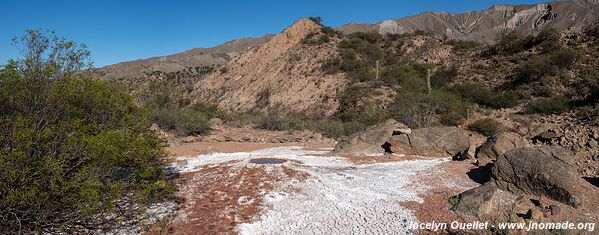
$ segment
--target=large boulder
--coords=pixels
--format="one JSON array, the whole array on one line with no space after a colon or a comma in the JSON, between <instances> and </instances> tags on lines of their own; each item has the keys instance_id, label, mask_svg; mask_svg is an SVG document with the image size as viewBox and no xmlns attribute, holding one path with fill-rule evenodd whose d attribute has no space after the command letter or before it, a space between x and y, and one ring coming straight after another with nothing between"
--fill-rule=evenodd
<instances>
[{"instance_id":1,"label":"large boulder","mask_svg":"<svg viewBox=\"0 0 599 235\"><path fill-rule=\"evenodd\" d=\"M456 212L467 215L481 217L479 216L495 214L498 209L499 205L498 199L498 188L491 181L485 184L478 187L467 190L456 196L450 199L450 201L453 205L452 204L452 209Z\"/></svg>"},{"instance_id":2,"label":"large boulder","mask_svg":"<svg viewBox=\"0 0 599 235\"><path fill-rule=\"evenodd\" d=\"M361 132L356 133L341 141L336 145L333 151L334 154L345 155L381 155L385 153L385 148L382 146L390 139L394 132L398 131L406 131L407 126L392 119L390 119L382 123L372 126Z\"/></svg>"},{"instance_id":3,"label":"large boulder","mask_svg":"<svg viewBox=\"0 0 599 235\"><path fill-rule=\"evenodd\" d=\"M527 140L518 134L511 132L507 132L505 133L501 133L488 138L486 142L478 148L476 155L477 161L477 165L482 166L486 165L493 161L503 154L507 151L512 149L526 147L530 145Z\"/></svg>"},{"instance_id":4,"label":"large boulder","mask_svg":"<svg viewBox=\"0 0 599 235\"><path fill-rule=\"evenodd\" d=\"M491 178L497 185L501 189L516 193L547 197L575 207L581 206L582 200L582 187L570 152L562 148L545 146L538 146L536 147L530 147L513 149L505 152L502 156L498 157L492 169Z\"/></svg>"},{"instance_id":5,"label":"large boulder","mask_svg":"<svg viewBox=\"0 0 599 235\"><path fill-rule=\"evenodd\" d=\"M456 127L433 127L429 128L415 129L409 134L402 134L392 136L387 143L389 151L393 153L411 155L446 157L444 156L455 156L467 152L470 145L469 136L462 130Z\"/></svg>"}]
</instances>

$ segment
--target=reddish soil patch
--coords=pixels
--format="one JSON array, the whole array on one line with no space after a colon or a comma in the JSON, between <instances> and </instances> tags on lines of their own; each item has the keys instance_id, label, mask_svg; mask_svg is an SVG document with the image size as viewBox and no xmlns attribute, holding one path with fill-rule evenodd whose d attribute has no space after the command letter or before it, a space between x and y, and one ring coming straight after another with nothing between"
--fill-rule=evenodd
<instances>
[{"instance_id":1,"label":"reddish soil patch","mask_svg":"<svg viewBox=\"0 0 599 235\"><path fill-rule=\"evenodd\" d=\"M273 189L274 185L278 182L292 178L304 181L309 175L303 172L299 172L284 166L276 166L266 170L269 165L238 165L239 162L230 162L226 164L206 166L196 172L182 174L179 183L180 190L178 194L184 200L178 216L170 221L161 221L145 234L160 234L160 231L177 234L237 234L236 228L237 224L249 222L260 210L264 195Z\"/></svg>"},{"instance_id":2,"label":"reddish soil patch","mask_svg":"<svg viewBox=\"0 0 599 235\"><path fill-rule=\"evenodd\" d=\"M418 183L415 183L414 187L419 187L416 185L426 185L431 189L420 195L425 202L421 204L416 202L401 202L400 204L412 210L420 223L429 223L433 222L438 223L457 221L464 221L464 219L452 212L449 207L448 198L456 195L466 190L466 188L472 188L479 185L468 177L467 173L476 167L466 162L461 162L451 161L438 165L439 172L432 174L426 174L419 177ZM449 231L439 231L419 230L418 234L447 234Z\"/></svg>"},{"instance_id":3,"label":"reddish soil patch","mask_svg":"<svg viewBox=\"0 0 599 235\"><path fill-rule=\"evenodd\" d=\"M282 168L283 173L289 177L292 178L297 179L301 181L305 180L311 175L309 173L294 170L284 166Z\"/></svg>"},{"instance_id":4,"label":"reddish soil patch","mask_svg":"<svg viewBox=\"0 0 599 235\"><path fill-rule=\"evenodd\" d=\"M255 160L262 161L280 161L281 163L290 162L297 164L302 164L302 162L298 160L291 159L273 158L252 158L254 159L250 159L250 163L252 163L257 164L251 161L257 161Z\"/></svg>"},{"instance_id":5,"label":"reddish soil patch","mask_svg":"<svg viewBox=\"0 0 599 235\"><path fill-rule=\"evenodd\" d=\"M183 176L185 180L181 186L181 195L185 200L184 206L181 212L183 219L176 219L173 225L177 234L230 234L235 233L235 227L237 223L242 223L247 222L258 212L262 199L261 194L266 190L272 188L272 182L268 174L261 168L249 168L245 167L238 169L231 166L213 166L206 167L197 172L186 174Z\"/></svg>"},{"instance_id":6,"label":"reddish soil patch","mask_svg":"<svg viewBox=\"0 0 599 235\"><path fill-rule=\"evenodd\" d=\"M450 223L453 221L461 221L461 219L455 214L449 210L448 203L447 199L456 194L446 191L447 192L437 191L423 196L424 203L420 204L412 201L408 202L401 202L400 204L405 207L413 210L414 214L418 219L420 223L434 222L437 223ZM448 231L439 231L423 230L419 230L417 234L447 234Z\"/></svg>"}]
</instances>

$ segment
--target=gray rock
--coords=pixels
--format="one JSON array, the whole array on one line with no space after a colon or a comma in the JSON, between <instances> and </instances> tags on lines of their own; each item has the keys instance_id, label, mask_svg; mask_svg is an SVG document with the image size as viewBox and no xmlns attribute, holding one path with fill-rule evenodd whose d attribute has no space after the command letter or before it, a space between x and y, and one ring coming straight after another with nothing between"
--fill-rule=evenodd
<instances>
[{"instance_id":1,"label":"gray rock","mask_svg":"<svg viewBox=\"0 0 599 235\"><path fill-rule=\"evenodd\" d=\"M336 145L333 151L334 154L345 155L375 155L384 154L385 150L383 146L391 137L394 131L401 128L405 128L405 125L392 119L390 119L382 123L372 126L361 132L356 133L341 141Z\"/></svg>"},{"instance_id":2,"label":"gray rock","mask_svg":"<svg viewBox=\"0 0 599 235\"><path fill-rule=\"evenodd\" d=\"M454 205L452 205L452 209L457 212L463 214L473 216L480 216L494 214L498 209L498 205L499 205L497 196L498 194L498 189L493 183L489 182L485 184L475 188L470 189L462 193L450 200L450 203L453 200Z\"/></svg>"},{"instance_id":3,"label":"gray rock","mask_svg":"<svg viewBox=\"0 0 599 235\"><path fill-rule=\"evenodd\" d=\"M599 144L594 139L590 139L592 140L589 140L588 145L591 149L599 149Z\"/></svg>"},{"instance_id":4,"label":"gray rock","mask_svg":"<svg viewBox=\"0 0 599 235\"><path fill-rule=\"evenodd\" d=\"M540 133L540 134L533 137L532 139L534 143L548 144L552 144L556 142L555 141L559 140L562 135L561 135L556 132L552 130L551 130Z\"/></svg>"},{"instance_id":5,"label":"gray rock","mask_svg":"<svg viewBox=\"0 0 599 235\"><path fill-rule=\"evenodd\" d=\"M456 127L432 127L431 128L414 129L411 134L393 136L388 142L389 150L393 153L411 155L429 156L444 157L449 156L453 157L459 154L462 154L467 151L470 145L469 142L469 136L462 130Z\"/></svg>"},{"instance_id":6,"label":"gray rock","mask_svg":"<svg viewBox=\"0 0 599 235\"><path fill-rule=\"evenodd\" d=\"M511 132L506 132L488 138L486 142L478 148L476 155L477 161L477 165L482 166L486 165L494 160L509 150L517 148L525 147L529 146L528 141L519 135L515 133Z\"/></svg>"},{"instance_id":7,"label":"gray rock","mask_svg":"<svg viewBox=\"0 0 599 235\"><path fill-rule=\"evenodd\" d=\"M576 171L570 152L562 148L545 146L539 146L537 147L530 147L513 149L506 152L498 158L493 167L491 176L493 181L500 188L515 193L539 196L546 196L552 199L579 208L582 203L581 188L580 179Z\"/></svg>"},{"instance_id":8,"label":"gray rock","mask_svg":"<svg viewBox=\"0 0 599 235\"><path fill-rule=\"evenodd\" d=\"M413 131L409 128L399 128L395 130L394 129L393 135L407 134L411 134L412 132Z\"/></svg>"}]
</instances>

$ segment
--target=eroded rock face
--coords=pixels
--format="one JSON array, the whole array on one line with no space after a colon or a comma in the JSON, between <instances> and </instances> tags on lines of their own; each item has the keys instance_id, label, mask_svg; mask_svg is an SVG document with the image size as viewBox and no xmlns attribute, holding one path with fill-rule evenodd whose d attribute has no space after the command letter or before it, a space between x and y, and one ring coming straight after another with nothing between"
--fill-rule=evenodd
<instances>
[{"instance_id":1,"label":"eroded rock face","mask_svg":"<svg viewBox=\"0 0 599 235\"><path fill-rule=\"evenodd\" d=\"M356 133L350 136L345 140L340 141L335 147L333 151L334 154L347 155L381 155L385 153L385 150L383 146L391 137L396 130L400 129L405 130L406 126L390 118L389 120L371 127L364 131Z\"/></svg>"},{"instance_id":2,"label":"eroded rock face","mask_svg":"<svg viewBox=\"0 0 599 235\"><path fill-rule=\"evenodd\" d=\"M560 202L579 208L582 202L580 179L572 162L572 157L570 152L562 148L545 146L538 146L513 149L505 152L502 156L498 157L492 170L492 179L497 185L501 189L516 193L540 196L543 195Z\"/></svg>"},{"instance_id":3,"label":"eroded rock face","mask_svg":"<svg viewBox=\"0 0 599 235\"><path fill-rule=\"evenodd\" d=\"M434 127L430 128L415 129L409 134L395 135L388 141L389 151L393 153L410 155L431 156L441 157L452 156L466 152L470 146L469 137L464 131L456 127Z\"/></svg>"},{"instance_id":4,"label":"eroded rock face","mask_svg":"<svg viewBox=\"0 0 599 235\"><path fill-rule=\"evenodd\" d=\"M454 199L455 201L452 209L457 212L463 214L474 216L480 216L492 214L498 210L499 203L497 201L498 190L496 186L491 182L490 182L478 187L470 189L461 193Z\"/></svg>"},{"instance_id":5,"label":"eroded rock face","mask_svg":"<svg viewBox=\"0 0 599 235\"><path fill-rule=\"evenodd\" d=\"M477 157L477 165L482 166L486 165L496 159L507 151L512 149L524 147L530 146L529 145L528 141L519 135L511 132L502 133L488 138L486 142L477 150L476 159Z\"/></svg>"},{"instance_id":6,"label":"eroded rock face","mask_svg":"<svg viewBox=\"0 0 599 235\"><path fill-rule=\"evenodd\" d=\"M384 34L401 34L410 32L404 27L399 25L398 24L396 21L392 20L386 20L382 22L381 22L379 26L379 33Z\"/></svg>"},{"instance_id":7,"label":"eroded rock face","mask_svg":"<svg viewBox=\"0 0 599 235\"><path fill-rule=\"evenodd\" d=\"M336 28L346 33L361 32L393 33L398 32L413 32L420 30L436 35L445 36L451 39L468 40L473 40L481 42L493 42L498 39L501 32L514 30L526 35L530 35L547 26L560 30L576 27L581 27L596 21L599 8L599 0L576 0L572 1L561 1L532 5L496 5L486 10L469 12L461 14L457 14L442 12L425 12L421 14L391 21L387 20L374 24L364 24L352 23Z\"/></svg>"}]
</instances>

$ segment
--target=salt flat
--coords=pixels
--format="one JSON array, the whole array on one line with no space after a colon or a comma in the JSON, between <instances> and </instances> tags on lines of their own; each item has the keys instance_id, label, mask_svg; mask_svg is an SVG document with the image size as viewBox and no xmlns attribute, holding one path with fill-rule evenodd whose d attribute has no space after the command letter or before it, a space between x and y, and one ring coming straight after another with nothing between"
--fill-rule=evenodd
<instances>
[{"instance_id":1,"label":"salt flat","mask_svg":"<svg viewBox=\"0 0 599 235\"><path fill-rule=\"evenodd\" d=\"M442 159L401 161L358 165L336 156L324 156L330 149L307 150L297 146L264 149L250 152L224 153L212 153L189 158L179 158L186 163L176 167L181 172L192 172L208 165L228 164L238 167L265 167L269 172L283 166L310 175L304 180L291 179L277 183L274 188L265 193L259 214L250 222L236 225L240 234L408 234L415 233L407 226L412 222L418 221L410 210L401 206L399 202L410 201L421 203L422 199L417 195L427 188L416 183L419 175L436 173L435 166L447 160ZM289 160L282 164L262 165L253 164L248 161L258 158L273 158Z\"/></svg>"}]
</instances>

